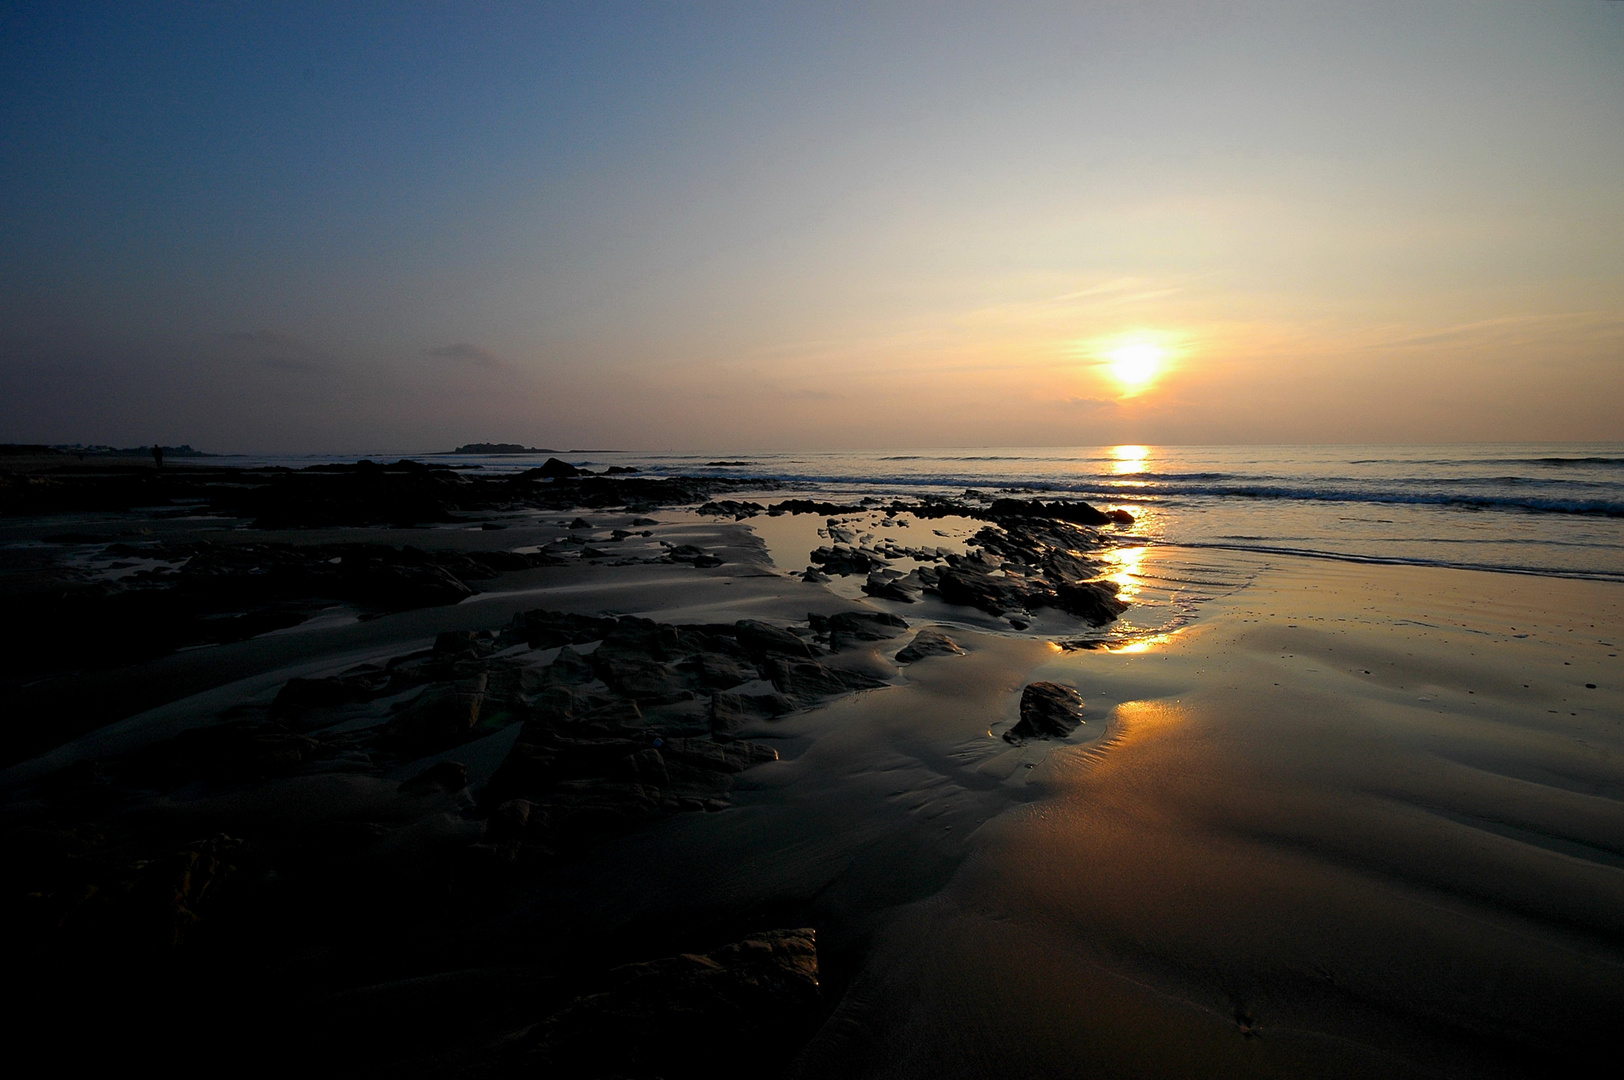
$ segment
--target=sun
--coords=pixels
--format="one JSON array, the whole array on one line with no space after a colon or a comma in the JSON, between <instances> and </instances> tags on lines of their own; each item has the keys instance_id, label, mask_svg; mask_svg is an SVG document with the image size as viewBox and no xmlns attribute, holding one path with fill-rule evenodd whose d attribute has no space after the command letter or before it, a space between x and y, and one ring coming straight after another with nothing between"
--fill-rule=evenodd
<instances>
[{"instance_id":1,"label":"sun","mask_svg":"<svg viewBox=\"0 0 1624 1080\"><path fill-rule=\"evenodd\" d=\"M1161 370L1168 355L1166 348L1148 341L1135 340L1122 343L1104 352L1107 370L1123 387L1127 393L1136 393L1146 388Z\"/></svg>"}]
</instances>

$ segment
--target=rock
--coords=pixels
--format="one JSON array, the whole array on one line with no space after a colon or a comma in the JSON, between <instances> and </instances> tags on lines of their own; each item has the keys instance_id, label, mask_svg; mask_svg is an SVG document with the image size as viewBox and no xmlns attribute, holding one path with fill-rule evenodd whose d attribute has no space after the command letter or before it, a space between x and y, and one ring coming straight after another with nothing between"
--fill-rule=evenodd
<instances>
[{"instance_id":1,"label":"rock","mask_svg":"<svg viewBox=\"0 0 1624 1080\"><path fill-rule=\"evenodd\" d=\"M761 621L747 619L738 621L734 628L737 641L751 657L757 659L779 656L811 659L818 655L816 648L789 631Z\"/></svg>"},{"instance_id":2,"label":"rock","mask_svg":"<svg viewBox=\"0 0 1624 1080\"><path fill-rule=\"evenodd\" d=\"M661 524L655 519L640 516L633 518L630 524L635 527L646 527Z\"/></svg>"},{"instance_id":3,"label":"rock","mask_svg":"<svg viewBox=\"0 0 1624 1080\"><path fill-rule=\"evenodd\" d=\"M1011 588L1000 581L996 581L984 572L966 567L948 567L940 571L935 588L945 602L975 607L1000 617L1008 608L1019 605L1019 600L1011 595Z\"/></svg>"},{"instance_id":4,"label":"rock","mask_svg":"<svg viewBox=\"0 0 1624 1080\"><path fill-rule=\"evenodd\" d=\"M433 648L435 654L453 654L472 653L477 651L479 640L473 631L446 631L437 635Z\"/></svg>"},{"instance_id":5,"label":"rock","mask_svg":"<svg viewBox=\"0 0 1624 1080\"><path fill-rule=\"evenodd\" d=\"M670 667L655 660L623 655L619 653L605 654L601 647L593 656L594 667L599 676L610 689L642 703L669 703L692 697L693 693L684 677Z\"/></svg>"},{"instance_id":6,"label":"rock","mask_svg":"<svg viewBox=\"0 0 1624 1080\"><path fill-rule=\"evenodd\" d=\"M812 563L821 565L828 574L848 575L860 573L867 574L888 566L887 560L876 552L863 548L824 546L812 551L809 557Z\"/></svg>"},{"instance_id":7,"label":"rock","mask_svg":"<svg viewBox=\"0 0 1624 1080\"><path fill-rule=\"evenodd\" d=\"M826 697L885 686L885 682L863 673L828 667L814 661L773 657L764 661L763 668L777 690L795 702L811 703Z\"/></svg>"},{"instance_id":8,"label":"rock","mask_svg":"<svg viewBox=\"0 0 1624 1080\"><path fill-rule=\"evenodd\" d=\"M1117 597L1118 586L1114 581L1099 581L1057 585L1054 590L1056 607L1085 619L1096 626L1114 621L1129 605Z\"/></svg>"},{"instance_id":9,"label":"rock","mask_svg":"<svg viewBox=\"0 0 1624 1080\"><path fill-rule=\"evenodd\" d=\"M1026 501L1010 499L997 499L988 507L987 516L993 519L1029 517L1046 518L1078 524L1094 526L1111 523L1113 519L1109 515L1085 503L1071 503L1056 501L1045 504L1038 500Z\"/></svg>"},{"instance_id":10,"label":"rock","mask_svg":"<svg viewBox=\"0 0 1624 1080\"><path fill-rule=\"evenodd\" d=\"M850 640L871 641L886 640L899 636L908 629L908 623L901 617L888 612L856 611L846 611L828 617L825 628L832 633L840 633Z\"/></svg>"},{"instance_id":11,"label":"rock","mask_svg":"<svg viewBox=\"0 0 1624 1080\"><path fill-rule=\"evenodd\" d=\"M315 708L331 708L366 699L368 693L352 681L337 677L312 679L302 678L289 679L279 692L271 707L272 716L280 717Z\"/></svg>"},{"instance_id":12,"label":"rock","mask_svg":"<svg viewBox=\"0 0 1624 1080\"><path fill-rule=\"evenodd\" d=\"M886 640L899 636L908 629L906 621L895 615L885 612L843 612L824 620L821 629L829 634L831 651L840 651L858 643Z\"/></svg>"},{"instance_id":13,"label":"rock","mask_svg":"<svg viewBox=\"0 0 1624 1080\"><path fill-rule=\"evenodd\" d=\"M552 685L576 686L595 681L597 675L590 660L576 651L572 646L564 645L550 665L532 665L520 670L520 685L521 693L532 695Z\"/></svg>"},{"instance_id":14,"label":"rock","mask_svg":"<svg viewBox=\"0 0 1624 1080\"><path fill-rule=\"evenodd\" d=\"M706 553L698 556L693 559L693 565L697 568L708 568L723 565L724 560L713 554Z\"/></svg>"},{"instance_id":15,"label":"rock","mask_svg":"<svg viewBox=\"0 0 1624 1080\"><path fill-rule=\"evenodd\" d=\"M862 587L863 592L874 597L908 603L916 602L918 598L914 590L909 589L905 583L906 579L888 578L877 575L870 575Z\"/></svg>"},{"instance_id":16,"label":"rock","mask_svg":"<svg viewBox=\"0 0 1624 1080\"><path fill-rule=\"evenodd\" d=\"M498 644L504 647L523 641L532 649L552 648L568 644L583 644L604 639L616 627L617 620L610 617L594 617L538 609L516 614L498 638Z\"/></svg>"},{"instance_id":17,"label":"rock","mask_svg":"<svg viewBox=\"0 0 1624 1080\"><path fill-rule=\"evenodd\" d=\"M1020 720L1003 738L1013 743L1028 738L1061 738L1068 735L1084 722L1081 717L1084 703L1075 689L1052 682L1036 682L1024 687L1020 705Z\"/></svg>"},{"instance_id":18,"label":"rock","mask_svg":"<svg viewBox=\"0 0 1624 1080\"><path fill-rule=\"evenodd\" d=\"M342 567L351 595L396 611L410 608L455 604L473 595L475 591L443 567L431 562L387 562L375 559L364 559L353 563L350 557L345 555Z\"/></svg>"},{"instance_id":19,"label":"rock","mask_svg":"<svg viewBox=\"0 0 1624 1080\"><path fill-rule=\"evenodd\" d=\"M469 738L479 720L487 683L487 675L482 674L456 682L431 685L402 708L385 726L385 739L400 746L405 754L430 753L453 746Z\"/></svg>"},{"instance_id":20,"label":"rock","mask_svg":"<svg viewBox=\"0 0 1624 1080\"><path fill-rule=\"evenodd\" d=\"M1114 523L1120 525L1130 525L1134 523L1135 519L1131 513L1123 509L1113 509L1106 512L1106 516Z\"/></svg>"},{"instance_id":21,"label":"rock","mask_svg":"<svg viewBox=\"0 0 1624 1080\"><path fill-rule=\"evenodd\" d=\"M583 518L578 516L566 526L571 531L582 531L591 529L592 525Z\"/></svg>"},{"instance_id":22,"label":"rock","mask_svg":"<svg viewBox=\"0 0 1624 1080\"><path fill-rule=\"evenodd\" d=\"M808 583L825 584L833 581L828 575L818 570L814 567L809 566L805 572L801 575L801 580Z\"/></svg>"},{"instance_id":23,"label":"rock","mask_svg":"<svg viewBox=\"0 0 1624 1080\"><path fill-rule=\"evenodd\" d=\"M895 658L900 663L912 663L929 656L948 655L963 655L964 651L949 637L940 631L927 628L920 631L911 643L896 654Z\"/></svg>"},{"instance_id":24,"label":"rock","mask_svg":"<svg viewBox=\"0 0 1624 1080\"><path fill-rule=\"evenodd\" d=\"M775 749L740 740L724 743L698 738L672 738L664 741L663 752L673 765L682 765L706 771L725 773L738 773L759 764L779 760L779 755Z\"/></svg>"},{"instance_id":25,"label":"rock","mask_svg":"<svg viewBox=\"0 0 1624 1080\"><path fill-rule=\"evenodd\" d=\"M631 1077L766 1076L779 1074L823 1019L815 930L805 928L759 933L704 955L685 954L613 969L598 992L577 997L534 1028L531 1058L543 1074Z\"/></svg>"},{"instance_id":26,"label":"rock","mask_svg":"<svg viewBox=\"0 0 1624 1080\"><path fill-rule=\"evenodd\" d=\"M559 479L564 479L589 475L588 473L555 457L549 457L540 467L530 472L542 478Z\"/></svg>"},{"instance_id":27,"label":"rock","mask_svg":"<svg viewBox=\"0 0 1624 1080\"><path fill-rule=\"evenodd\" d=\"M717 693L712 696L709 717L713 737L721 739L731 738L738 731L753 723L783 715L794 710L794 703L779 694L747 694Z\"/></svg>"},{"instance_id":28,"label":"rock","mask_svg":"<svg viewBox=\"0 0 1624 1080\"><path fill-rule=\"evenodd\" d=\"M402 793L417 796L460 791L468 785L468 769L462 763L451 761L442 761L427 768L413 777L401 783L399 789Z\"/></svg>"},{"instance_id":29,"label":"rock","mask_svg":"<svg viewBox=\"0 0 1624 1080\"><path fill-rule=\"evenodd\" d=\"M698 513L713 516L730 516L738 520L752 517L763 512L766 508L755 502L742 502L734 500L709 501L699 508Z\"/></svg>"},{"instance_id":30,"label":"rock","mask_svg":"<svg viewBox=\"0 0 1624 1080\"><path fill-rule=\"evenodd\" d=\"M700 652L681 662L680 668L697 688L714 689L725 689L759 678L758 671L741 658L714 652Z\"/></svg>"},{"instance_id":31,"label":"rock","mask_svg":"<svg viewBox=\"0 0 1624 1080\"><path fill-rule=\"evenodd\" d=\"M671 781L665 760L659 749L648 747L628 755L624 760L624 772L637 783L663 788L670 786Z\"/></svg>"},{"instance_id":32,"label":"rock","mask_svg":"<svg viewBox=\"0 0 1624 1080\"><path fill-rule=\"evenodd\" d=\"M254 779L289 773L319 753L319 743L295 733L281 724L232 722L184 731L172 738L132 755L139 773L148 772L172 784L201 779L209 784Z\"/></svg>"}]
</instances>

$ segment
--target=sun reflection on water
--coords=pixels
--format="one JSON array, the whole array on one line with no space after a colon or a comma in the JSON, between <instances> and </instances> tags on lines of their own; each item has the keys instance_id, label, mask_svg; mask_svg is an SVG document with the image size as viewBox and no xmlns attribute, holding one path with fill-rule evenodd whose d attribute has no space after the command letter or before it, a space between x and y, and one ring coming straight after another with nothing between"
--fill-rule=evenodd
<instances>
[{"instance_id":1,"label":"sun reflection on water","mask_svg":"<svg viewBox=\"0 0 1624 1080\"><path fill-rule=\"evenodd\" d=\"M1128 548L1118 548L1105 553L1105 558L1111 565L1107 578L1119 586L1118 598L1128 601L1141 589L1138 573L1148 550L1145 546Z\"/></svg>"},{"instance_id":2,"label":"sun reflection on water","mask_svg":"<svg viewBox=\"0 0 1624 1080\"><path fill-rule=\"evenodd\" d=\"M1145 472L1150 453L1149 447L1141 445L1123 445L1112 448L1114 475L1129 475Z\"/></svg>"},{"instance_id":3,"label":"sun reflection on water","mask_svg":"<svg viewBox=\"0 0 1624 1080\"><path fill-rule=\"evenodd\" d=\"M1174 631L1140 638L1120 644L1107 646L1104 651L1111 653L1135 654L1148 652L1155 648L1171 643L1181 631Z\"/></svg>"}]
</instances>

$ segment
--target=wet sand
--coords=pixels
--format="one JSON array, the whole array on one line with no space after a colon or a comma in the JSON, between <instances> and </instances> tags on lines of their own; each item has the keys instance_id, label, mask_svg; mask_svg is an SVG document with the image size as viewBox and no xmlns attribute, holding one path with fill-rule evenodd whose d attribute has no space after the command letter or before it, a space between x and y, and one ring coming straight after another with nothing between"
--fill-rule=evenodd
<instances>
[{"instance_id":1,"label":"wet sand","mask_svg":"<svg viewBox=\"0 0 1624 1080\"><path fill-rule=\"evenodd\" d=\"M970 842L969 858L944 889L897 914L829 1022L800 1060L798 1076L1059 1075L1517 1075L1618 1045L1616 1018L1624 1004L1624 719L1617 642L1624 625L1624 591L1613 585L1287 559L1244 590L1208 606L1200 623L1141 652L1028 657L1025 671L1006 669L1009 684L1040 677L1074 682L1107 730L1100 741L1051 753L1033 775L1042 797L988 821Z\"/></svg>"},{"instance_id":2,"label":"wet sand","mask_svg":"<svg viewBox=\"0 0 1624 1080\"><path fill-rule=\"evenodd\" d=\"M636 615L672 623L791 622L859 607L902 614L910 632L840 652L838 664L889 683L738 732L780 756L739 775L727 810L679 814L597 842L492 905L410 940L368 940L361 920L352 953L289 954L264 978L281 999L246 1026L256 1039L390 1071L433 1074L489 1068L493 1048L539 1014L584 952L603 964L713 948L764 927L816 927L827 1019L789 1067L793 1076L1515 1076L1618 1045L1613 1023L1624 1004L1624 683L1619 677L1624 587L1590 582L1153 548L1135 554L1129 590L1193 613L1118 649L1060 649L1064 634L1010 633L978 611L859 598L796 578L800 565L775 566L749 525L657 511L656 538L718 552L720 567L573 564L508 574L462 604L308 626L162 658L101 678L141 711L0 774L14 792L67 766L121 752L275 696L282 683L429 645L438 631L497 628L525 609ZM354 781L340 794L297 776L230 794L179 792L162 803L170 830L263 827L294 807L318 828L364 804L391 813L399 797ZM1042 679L1076 687L1088 722L1065 740L1009 743L1023 686ZM394 782L442 758L463 761L476 788L500 765L514 730L400 767ZM399 845L478 838L451 798ZM899 665L892 657L920 627L945 630L966 652ZM441 540L511 545L534 539L518 531L445 535ZM594 529L624 525L627 515L597 513Z\"/></svg>"}]
</instances>

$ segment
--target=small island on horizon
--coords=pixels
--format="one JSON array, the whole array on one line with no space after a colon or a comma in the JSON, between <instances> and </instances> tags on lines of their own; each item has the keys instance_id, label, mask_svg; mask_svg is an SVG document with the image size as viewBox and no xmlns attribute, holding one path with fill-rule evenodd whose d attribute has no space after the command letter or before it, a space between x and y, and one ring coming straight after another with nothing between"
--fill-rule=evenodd
<instances>
[{"instance_id":1,"label":"small island on horizon","mask_svg":"<svg viewBox=\"0 0 1624 1080\"><path fill-rule=\"evenodd\" d=\"M471 443L462 445L447 453L454 454L521 455L526 454L557 453L558 451L546 448L527 447L516 443Z\"/></svg>"}]
</instances>

